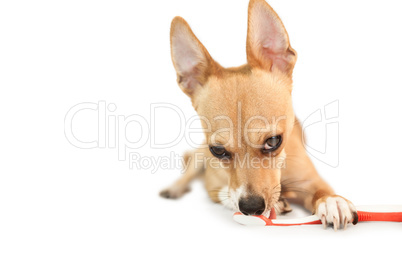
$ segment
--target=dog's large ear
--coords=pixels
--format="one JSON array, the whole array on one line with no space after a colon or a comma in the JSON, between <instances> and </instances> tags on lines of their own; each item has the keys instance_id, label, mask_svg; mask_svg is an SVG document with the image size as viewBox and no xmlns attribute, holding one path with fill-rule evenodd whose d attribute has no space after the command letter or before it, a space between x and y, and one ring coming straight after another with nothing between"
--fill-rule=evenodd
<instances>
[{"instance_id":1,"label":"dog's large ear","mask_svg":"<svg viewBox=\"0 0 402 268\"><path fill-rule=\"evenodd\" d=\"M272 70L276 68L285 73L291 75L297 58L296 51L291 48L288 35L284 26L278 15L276 13L264 0L251 0L249 4L248 15L247 49L247 58L250 66L262 68L266 70Z\"/></svg>"},{"instance_id":2,"label":"dog's large ear","mask_svg":"<svg viewBox=\"0 0 402 268\"><path fill-rule=\"evenodd\" d=\"M199 88L204 85L210 75L217 71L219 66L211 57L208 52L194 34L186 21L180 17L175 17L172 22L170 36L172 61L177 73L177 80L179 85L184 92L190 96Z\"/></svg>"}]
</instances>

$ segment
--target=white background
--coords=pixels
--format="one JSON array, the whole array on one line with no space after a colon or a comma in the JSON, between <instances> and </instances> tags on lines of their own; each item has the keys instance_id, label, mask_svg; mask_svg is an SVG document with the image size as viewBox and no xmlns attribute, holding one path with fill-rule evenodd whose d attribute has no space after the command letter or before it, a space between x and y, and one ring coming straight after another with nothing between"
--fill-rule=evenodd
<instances>
[{"instance_id":1,"label":"white background","mask_svg":"<svg viewBox=\"0 0 402 268\"><path fill-rule=\"evenodd\" d=\"M0 267L201 267L271 265L350 267L367 263L374 265L392 264L401 258L402 223L362 223L337 232L317 226L277 228L253 228L241 226L231 220L231 212L209 201L200 181L194 184L192 193L177 201L160 199L158 191L173 182L180 174L180 168L161 169L154 173L147 169L129 169L129 161L118 161L118 148L79 149L70 144L64 134L64 118L70 108L79 103L103 101L116 104L117 110L107 114L114 117L138 114L150 121L150 104L164 102L179 106L189 118L195 114L188 99L177 87L170 57L169 38L170 20L177 15L184 17L215 59L224 66L237 66L246 62L245 44L248 1L205 1L171 0L169 1L3 1L0 5L0 151L1 157L0 180ZM271 4L281 17L288 31L292 46L299 56L294 75L294 107L300 120L333 101L339 100L339 165L335 168L314 160L319 171L338 193L358 204L402 204L400 163L402 146L401 103L402 47L400 5L397 1L324 1L270 0ZM97 138L97 113L88 111L76 116L73 126L74 133L82 140L91 141ZM155 139L164 143L175 136L180 122L172 111L157 115ZM179 155L190 147L183 141L168 149L152 149L149 142L135 151L143 157L168 157L172 151ZM137 124L127 126L127 133L139 136ZM320 139L326 132L318 129L312 136ZM299 209L290 216L307 215Z\"/></svg>"}]
</instances>

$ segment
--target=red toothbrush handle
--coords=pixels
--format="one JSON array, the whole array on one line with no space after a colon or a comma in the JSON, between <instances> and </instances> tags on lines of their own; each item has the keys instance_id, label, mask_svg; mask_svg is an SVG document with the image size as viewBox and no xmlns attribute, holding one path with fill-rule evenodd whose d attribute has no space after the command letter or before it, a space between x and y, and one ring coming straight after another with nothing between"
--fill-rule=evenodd
<instances>
[{"instance_id":1,"label":"red toothbrush handle","mask_svg":"<svg viewBox=\"0 0 402 268\"><path fill-rule=\"evenodd\" d=\"M275 219L275 214L272 214L272 217L268 218L261 215L259 216L246 216L238 212L233 215L235 221L245 225L254 225L277 226L285 226L302 225L321 224L321 220L315 215L313 215L301 218L291 219ZM357 209L358 218L358 222L374 221L397 222L402 222L402 205L378 205L376 206L358 206Z\"/></svg>"},{"instance_id":2,"label":"red toothbrush handle","mask_svg":"<svg viewBox=\"0 0 402 268\"><path fill-rule=\"evenodd\" d=\"M357 211L358 217L358 222L373 221L378 221L397 222L402 222L402 212L373 212L361 211Z\"/></svg>"}]
</instances>

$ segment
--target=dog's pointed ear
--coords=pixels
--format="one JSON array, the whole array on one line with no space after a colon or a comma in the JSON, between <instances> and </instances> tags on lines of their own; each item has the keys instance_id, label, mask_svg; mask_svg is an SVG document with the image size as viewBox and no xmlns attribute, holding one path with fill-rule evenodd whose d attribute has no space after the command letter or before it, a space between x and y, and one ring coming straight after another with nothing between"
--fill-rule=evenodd
<instances>
[{"instance_id":1,"label":"dog's pointed ear","mask_svg":"<svg viewBox=\"0 0 402 268\"><path fill-rule=\"evenodd\" d=\"M172 20L170 35L172 61L177 73L177 80L180 87L187 95L191 96L196 90L204 85L210 75L218 71L219 65L215 62L201 43L194 34L186 21L180 17L176 17Z\"/></svg>"},{"instance_id":2,"label":"dog's pointed ear","mask_svg":"<svg viewBox=\"0 0 402 268\"><path fill-rule=\"evenodd\" d=\"M247 51L247 58L248 62L251 67L258 67L270 71L276 68L285 73L291 75L297 58L296 51L291 48L288 35L284 26L278 15L276 13L264 0L251 0L249 4L248 13Z\"/></svg>"}]
</instances>

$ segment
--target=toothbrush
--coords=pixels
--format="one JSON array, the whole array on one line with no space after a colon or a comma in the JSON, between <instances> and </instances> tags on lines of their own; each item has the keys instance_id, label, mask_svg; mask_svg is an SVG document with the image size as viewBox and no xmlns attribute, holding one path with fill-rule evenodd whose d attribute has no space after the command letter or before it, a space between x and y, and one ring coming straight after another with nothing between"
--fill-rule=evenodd
<instances>
[{"instance_id":1,"label":"toothbrush","mask_svg":"<svg viewBox=\"0 0 402 268\"><path fill-rule=\"evenodd\" d=\"M247 216L237 212L233 215L233 219L237 222L244 225L275 226L287 226L304 225L321 224L321 220L315 215L300 218L290 219L276 219L275 209L271 209L271 213L269 218L261 215L259 216ZM357 206L358 222L375 221L398 222L402 222L402 205L375 205L373 206Z\"/></svg>"}]
</instances>

